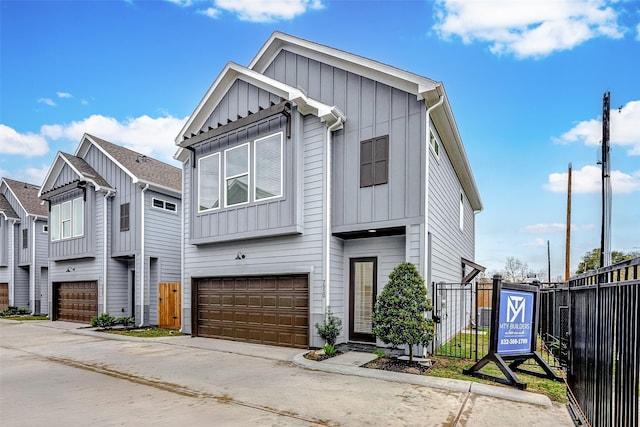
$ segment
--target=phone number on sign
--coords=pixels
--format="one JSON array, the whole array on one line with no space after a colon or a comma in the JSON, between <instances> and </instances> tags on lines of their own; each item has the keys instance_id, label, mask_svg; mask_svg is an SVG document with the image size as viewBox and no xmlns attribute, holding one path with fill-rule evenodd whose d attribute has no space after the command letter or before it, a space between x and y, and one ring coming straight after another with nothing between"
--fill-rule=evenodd
<instances>
[{"instance_id":1,"label":"phone number on sign","mask_svg":"<svg viewBox=\"0 0 640 427\"><path fill-rule=\"evenodd\" d=\"M500 342L501 345L505 345L522 344L526 344L528 343L528 339L524 338L513 338L509 339L501 339Z\"/></svg>"}]
</instances>

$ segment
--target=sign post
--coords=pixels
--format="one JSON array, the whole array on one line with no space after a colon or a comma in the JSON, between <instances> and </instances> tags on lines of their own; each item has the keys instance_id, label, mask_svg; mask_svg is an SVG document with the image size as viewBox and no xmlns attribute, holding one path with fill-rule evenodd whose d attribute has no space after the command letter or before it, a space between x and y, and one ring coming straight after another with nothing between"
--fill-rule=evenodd
<instances>
[{"instance_id":1,"label":"sign post","mask_svg":"<svg viewBox=\"0 0 640 427\"><path fill-rule=\"evenodd\" d=\"M462 371L466 374L514 386L522 390L526 389L526 385L516 377L514 371L563 382L562 377L558 376L536 351L536 319L538 299L538 286L525 284L503 284L500 274L493 277L493 286L490 342L489 353L473 366ZM488 362L494 362L506 378L497 377L479 372ZM519 365L532 358L543 369L544 373L537 372L521 369Z\"/></svg>"}]
</instances>

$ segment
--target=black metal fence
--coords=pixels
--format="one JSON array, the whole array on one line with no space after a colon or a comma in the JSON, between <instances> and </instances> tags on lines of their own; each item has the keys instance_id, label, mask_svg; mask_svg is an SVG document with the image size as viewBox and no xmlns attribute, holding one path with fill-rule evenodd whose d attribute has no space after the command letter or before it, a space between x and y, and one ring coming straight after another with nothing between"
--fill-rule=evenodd
<instances>
[{"instance_id":1,"label":"black metal fence","mask_svg":"<svg viewBox=\"0 0 640 427\"><path fill-rule=\"evenodd\" d=\"M592 427L611 426L639 427L640 369L640 257L636 259L575 277L570 280L567 287L568 306L567 381L572 393L571 400L575 407L574 412L584 418ZM559 333L562 337L562 326Z\"/></svg>"}]
</instances>

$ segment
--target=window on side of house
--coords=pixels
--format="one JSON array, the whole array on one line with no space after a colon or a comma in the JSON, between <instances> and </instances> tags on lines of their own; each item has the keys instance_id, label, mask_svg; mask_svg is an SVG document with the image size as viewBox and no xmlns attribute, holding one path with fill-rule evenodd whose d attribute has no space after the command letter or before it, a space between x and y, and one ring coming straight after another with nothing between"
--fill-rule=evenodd
<instances>
[{"instance_id":1,"label":"window on side of house","mask_svg":"<svg viewBox=\"0 0 640 427\"><path fill-rule=\"evenodd\" d=\"M366 140L361 142L360 149L360 188L388 183L388 153L389 137L386 135Z\"/></svg>"},{"instance_id":2,"label":"window on side of house","mask_svg":"<svg viewBox=\"0 0 640 427\"><path fill-rule=\"evenodd\" d=\"M128 231L130 228L130 204L128 203L124 203L120 205L120 230L121 232Z\"/></svg>"},{"instance_id":3,"label":"window on side of house","mask_svg":"<svg viewBox=\"0 0 640 427\"><path fill-rule=\"evenodd\" d=\"M169 202L161 199L153 198L152 201L152 205L154 208L175 212L177 211L177 205L174 203Z\"/></svg>"},{"instance_id":4,"label":"window on side of house","mask_svg":"<svg viewBox=\"0 0 640 427\"><path fill-rule=\"evenodd\" d=\"M51 233L50 234L51 241L56 241L60 239L60 205L56 205L51 207L50 218Z\"/></svg>"},{"instance_id":5,"label":"window on side of house","mask_svg":"<svg viewBox=\"0 0 640 427\"><path fill-rule=\"evenodd\" d=\"M459 226L461 231L465 230L464 229L464 197L462 192L460 192L460 196L459 221Z\"/></svg>"},{"instance_id":6,"label":"window on side of house","mask_svg":"<svg viewBox=\"0 0 640 427\"><path fill-rule=\"evenodd\" d=\"M220 208L220 153L216 153L202 158L198 159L198 212Z\"/></svg>"},{"instance_id":7,"label":"window on side of house","mask_svg":"<svg viewBox=\"0 0 640 427\"><path fill-rule=\"evenodd\" d=\"M51 208L50 217L50 222L48 226L51 230L51 241L56 241L62 239L66 239L74 237L81 237L84 233L84 199L81 197L52 206ZM48 230L43 229L46 233Z\"/></svg>"},{"instance_id":8,"label":"window on side of house","mask_svg":"<svg viewBox=\"0 0 640 427\"><path fill-rule=\"evenodd\" d=\"M259 139L254 142L254 177L255 182L254 197L255 201L278 197L282 196L282 140L283 135L281 132L276 134Z\"/></svg>"},{"instance_id":9,"label":"window on side of house","mask_svg":"<svg viewBox=\"0 0 640 427\"><path fill-rule=\"evenodd\" d=\"M28 229L23 229L22 232L22 247L23 249L27 249L28 247Z\"/></svg>"},{"instance_id":10,"label":"window on side of house","mask_svg":"<svg viewBox=\"0 0 640 427\"><path fill-rule=\"evenodd\" d=\"M429 131L429 141L430 147L436 156L437 157L439 157L440 148L440 144L437 137L435 135L433 131Z\"/></svg>"},{"instance_id":11,"label":"window on side of house","mask_svg":"<svg viewBox=\"0 0 640 427\"><path fill-rule=\"evenodd\" d=\"M43 225L42 228L42 232L44 233L48 233L49 230L48 225Z\"/></svg>"},{"instance_id":12,"label":"window on side of house","mask_svg":"<svg viewBox=\"0 0 640 427\"><path fill-rule=\"evenodd\" d=\"M232 206L249 202L249 143L225 151L225 206Z\"/></svg>"},{"instance_id":13,"label":"window on side of house","mask_svg":"<svg viewBox=\"0 0 640 427\"><path fill-rule=\"evenodd\" d=\"M82 198L77 198L72 201L73 209L72 223L73 225L73 237L78 237L84 235L84 202Z\"/></svg>"},{"instance_id":14,"label":"window on side of house","mask_svg":"<svg viewBox=\"0 0 640 427\"><path fill-rule=\"evenodd\" d=\"M61 235L62 239L66 239L71 237L71 231L72 233L71 224L72 212L71 205L71 201L68 201L61 204L61 228L62 232Z\"/></svg>"}]
</instances>

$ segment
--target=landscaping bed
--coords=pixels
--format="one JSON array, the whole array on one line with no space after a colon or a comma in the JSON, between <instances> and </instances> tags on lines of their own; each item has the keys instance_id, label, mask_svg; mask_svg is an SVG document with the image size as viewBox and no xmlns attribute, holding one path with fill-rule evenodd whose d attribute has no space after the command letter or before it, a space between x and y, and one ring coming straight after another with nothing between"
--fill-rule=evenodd
<instances>
[{"instance_id":1,"label":"landscaping bed","mask_svg":"<svg viewBox=\"0 0 640 427\"><path fill-rule=\"evenodd\" d=\"M406 360L388 356L382 356L362 366L363 368L377 369L396 372L413 374L424 375L432 368L433 364L431 363L428 364L424 362Z\"/></svg>"}]
</instances>

